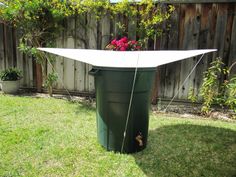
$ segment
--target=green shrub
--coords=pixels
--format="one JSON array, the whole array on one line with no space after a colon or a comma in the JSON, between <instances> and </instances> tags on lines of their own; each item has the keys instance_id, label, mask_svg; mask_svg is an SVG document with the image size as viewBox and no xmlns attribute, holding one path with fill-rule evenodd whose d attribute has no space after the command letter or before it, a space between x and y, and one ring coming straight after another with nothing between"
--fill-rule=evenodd
<instances>
[{"instance_id":1,"label":"green shrub","mask_svg":"<svg viewBox=\"0 0 236 177\"><path fill-rule=\"evenodd\" d=\"M221 58L217 58L217 59L213 61L208 69L204 74L203 83L200 89L200 94L202 97L203 101L202 110L201 108L202 113L207 114L211 112L211 110L212 104L216 104L222 106L227 106L235 112L236 112L236 75L232 76L233 77L229 80L225 80L222 83L220 78L227 78L229 74L229 69L225 67L223 62Z\"/></svg>"},{"instance_id":2,"label":"green shrub","mask_svg":"<svg viewBox=\"0 0 236 177\"><path fill-rule=\"evenodd\" d=\"M227 96L226 103L236 114L236 75L234 75L229 81L227 85Z\"/></svg>"},{"instance_id":3,"label":"green shrub","mask_svg":"<svg viewBox=\"0 0 236 177\"><path fill-rule=\"evenodd\" d=\"M22 78L22 72L16 68L9 68L5 70L3 70L0 74L0 80L5 81L14 81L18 80Z\"/></svg>"},{"instance_id":4,"label":"green shrub","mask_svg":"<svg viewBox=\"0 0 236 177\"><path fill-rule=\"evenodd\" d=\"M208 113L210 112L210 108L213 103L216 102L217 99L220 94L219 85L219 79L222 74L224 70L223 68L224 64L221 60L221 58L217 58L216 60L211 63L209 68L208 69L204 74L203 81L203 83L200 90L200 95L202 96L203 100L202 112L204 113Z\"/></svg>"}]
</instances>

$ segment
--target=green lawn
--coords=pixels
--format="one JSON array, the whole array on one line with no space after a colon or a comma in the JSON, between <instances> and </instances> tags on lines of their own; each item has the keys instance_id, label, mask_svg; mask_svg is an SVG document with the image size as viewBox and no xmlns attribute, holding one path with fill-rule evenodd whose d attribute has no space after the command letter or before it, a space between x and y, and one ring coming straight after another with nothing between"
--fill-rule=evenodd
<instances>
[{"instance_id":1,"label":"green lawn","mask_svg":"<svg viewBox=\"0 0 236 177\"><path fill-rule=\"evenodd\" d=\"M207 119L187 119L162 116L151 114L150 121L150 127L148 145L144 151L134 154L124 155L106 151L97 143L96 134L95 109L83 103L73 103L65 100L49 98L37 98L10 96L0 95L0 176L90 176L138 176L168 176L166 177L176 176L187 177L202 176L211 177L236 176L236 123L211 120Z\"/></svg>"}]
</instances>

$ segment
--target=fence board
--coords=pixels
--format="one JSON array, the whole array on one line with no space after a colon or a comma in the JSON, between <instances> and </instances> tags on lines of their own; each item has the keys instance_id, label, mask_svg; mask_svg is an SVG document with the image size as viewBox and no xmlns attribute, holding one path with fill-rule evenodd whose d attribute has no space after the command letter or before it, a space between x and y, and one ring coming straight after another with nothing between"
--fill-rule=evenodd
<instances>
[{"instance_id":1,"label":"fence board","mask_svg":"<svg viewBox=\"0 0 236 177\"><path fill-rule=\"evenodd\" d=\"M184 27L185 25L184 31L183 44L182 48L185 49L194 49L198 47L199 28L200 28L199 18L196 17L196 6L191 4L192 5L186 5L185 8L185 13L188 15L185 15L185 22ZM190 73L192 69L195 64L196 60L195 58L191 59L181 61L181 65L180 84L182 84L185 80L186 78ZM193 79L195 76L195 71L189 76L188 80L189 81L185 83L181 89L181 92L179 92L179 98L182 99L187 97L188 95L189 90L194 87Z\"/></svg>"},{"instance_id":2,"label":"fence board","mask_svg":"<svg viewBox=\"0 0 236 177\"><path fill-rule=\"evenodd\" d=\"M6 67L8 68L13 66L13 54L12 56L13 52L12 53L13 45L12 30L12 28L8 26L5 26L4 31L4 35L6 40L4 41L5 43L6 49L5 47L6 63Z\"/></svg>"},{"instance_id":3,"label":"fence board","mask_svg":"<svg viewBox=\"0 0 236 177\"><path fill-rule=\"evenodd\" d=\"M23 79L24 77L23 82L23 87L29 87L30 83L29 85L29 73L28 75L29 71L28 69L27 65L28 67L28 61L27 63L28 59L27 59L25 54L22 55L23 67Z\"/></svg>"},{"instance_id":4,"label":"fence board","mask_svg":"<svg viewBox=\"0 0 236 177\"><path fill-rule=\"evenodd\" d=\"M230 45L229 60L229 66L231 66L235 61L236 63L236 41L235 43L236 35L236 15L234 12L233 16L234 16L232 27L231 40ZM231 71L231 74L236 74L236 66L235 64ZM236 5L235 7L235 13L236 11Z\"/></svg>"},{"instance_id":5,"label":"fence board","mask_svg":"<svg viewBox=\"0 0 236 177\"><path fill-rule=\"evenodd\" d=\"M3 70L5 67L5 61L4 50L5 52L4 45L4 32L3 28L4 28L3 24L0 24L0 70Z\"/></svg>"},{"instance_id":6,"label":"fence board","mask_svg":"<svg viewBox=\"0 0 236 177\"><path fill-rule=\"evenodd\" d=\"M203 28L203 34L205 30L207 34L206 35L206 47L204 44L202 47L200 46L200 48L208 48L208 49L213 48L215 30L217 15L217 8L216 4L208 4L206 5L204 4L202 12L203 13L202 16L203 17L206 15L207 18L205 19L204 17L201 21L202 24L206 23L206 28ZM207 70L208 67L210 63L213 59L213 53L209 53L211 54L207 54L203 59L204 65L203 71ZM204 40L204 36L202 36L200 35L200 45L203 43L201 41Z\"/></svg>"},{"instance_id":7,"label":"fence board","mask_svg":"<svg viewBox=\"0 0 236 177\"><path fill-rule=\"evenodd\" d=\"M195 25L194 38L193 42L194 42L193 48L201 48L203 47L201 41L202 28L201 21L202 20L201 18L202 10L203 6L198 4L196 6L195 20L194 18ZM195 70L193 74L192 75L192 79L191 77L193 83L192 87L195 94L197 96L200 91L200 87L202 82L201 82L203 77L204 67L204 60L207 59L203 57L200 63L197 65ZM203 56L198 56L193 59L195 60L194 64L195 66L196 62ZM187 94L186 97L188 94L187 92ZM204 48L206 48L205 46ZM189 90L188 91L189 93Z\"/></svg>"},{"instance_id":8,"label":"fence board","mask_svg":"<svg viewBox=\"0 0 236 177\"><path fill-rule=\"evenodd\" d=\"M200 49L204 49L208 48L208 46L211 41L209 35L210 22L208 19L210 18L211 10L211 5L209 4L203 4L205 5L198 6L197 9L197 13L200 19L200 24L199 39L198 48ZM207 69L209 62L208 63L209 55L205 55L202 59L201 61L196 68L196 76L198 76L194 78L195 82L195 86L193 87L193 91L196 96L200 97L200 87L202 83L203 74L206 69ZM201 58L197 57L197 61L198 60Z\"/></svg>"},{"instance_id":9,"label":"fence board","mask_svg":"<svg viewBox=\"0 0 236 177\"><path fill-rule=\"evenodd\" d=\"M229 52L226 51L229 51L230 45L230 40L232 32L233 16L229 14L228 15L228 11L226 12L227 14L227 19L226 30L224 38L224 45L223 56L223 60L226 65L228 65ZM230 8L229 5L228 8Z\"/></svg>"},{"instance_id":10,"label":"fence board","mask_svg":"<svg viewBox=\"0 0 236 177\"><path fill-rule=\"evenodd\" d=\"M16 48L16 52L17 64L17 68L21 70L22 72L23 70L23 56L22 52L20 52L18 48ZM16 46L20 46L19 45L20 32L18 29L16 32ZM24 80L25 78L23 77L20 81L20 86L23 86Z\"/></svg>"},{"instance_id":11,"label":"fence board","mask_svg":"<svg viewBox=\"0 0 236 177\"><path fill-rule=\"evenodd\" d=\"M228 8L224 5L220 6L218 6L217 20L216 23L215 35L213 47L218 49L218 52L216 52L213 54L213 58L216 58L218 56L222 58L223 58L224 46L224 37L226 32L227 18L227 13L226 8Z\"/></svg>"},{"instance_id":12,"label":"fence board","mask_svg":"<svg viewBox=\"0 0 236 177\"><path fill-rule=\"evenodd\" d=\"M119 24L123 24L123 19L121 15L116 15L113 20L112 23L113 29L112 34L113 38L118 36L121 35L121 29L120 29L118 24L121 23Z\"/></svg>"},{"instance_id":13,"label":"fence board","mask_svg":"<svg viewBox=\"0 0 236 177\"><path fill-rule=\"evenodd\" d=\"M29 79L28 84L30 88L34 87L34 83L33 70L34 66L33 68L33 60L32 56L28 57L27 58L28 66L27 70L30 72L28 72L29 76Z\"/></svg>"},{"instance_id":14,"label":"fence board","mask_svg":"<svg viewBox=\"0 0 236 177\"><path fill-rule=\"evenodd\" d=\"M86 44L85 45L86 38L85 40L86 32L86 25L85 23L86 19L83 15L83 17L78 17L75 24L76 26L76 48L85 48ZM81 91L79 92L84 92L85 90L85 64L81 62L76 61L75 66L75 86L76 90Z\"/></svg>"},{"instance_id":15,"label":"fence board","mask_svg":"<svg viewBox=\"0 0 236 177\"><path fill-rule=\"evenodd\" d=\"M63 57L61 57L57 56L55 62L55 71L57 72L58 76L58 81L56 83L54 88L59 89L64 89L64 80L63 82L64 78L64 61ZM56 46L59 48L63 48L64 46L64 32L61 32L60 36L57 38L56 42Z\"/></svg>"},{"instance_id":16,"label":"fence board","mask_svg":"<svg viewBox=\"0 0 236 177\"><path fill-rule=\"evenodd\" d=\"M17 53L17 44L16 46L17 37L16 39L17 31L13 28L12 27L12 32L13 42L13 46L12 44L13 50L12 49L13 55L13 67L16 67L17 65L17 55L16 57Z\"/></svg>"},{"instance_id":17,"label":"fence board","mask_svg":"<svg viewBox=\"0 0 236 177\"><path fill-rule=\"evenodd\" d=\"M107 45L110 40L111 24L110 19L111 18L107 15L103 17L101 21L101 49L104 49L106 45Z\"/></svg>"},{"instance_id":18,"label":"fence board","mask_svg":"<svg viewBox=\"0 0 236 177\"><path fill-rule=\"evenodd\" d=\"M70 90L74 90L75 88L74 78L75 74L74 70L75 68L75 61L70 59L65 58L64 61L64 81L63 79L66 89ZM65 47L68 48L74 48L75 46L75 42L74 38L75 34L75 19L73 18L67 20L67 26L65 36L66 34L65 41Z\"/></svg>"},{"instance_id":19,"label":"fence board","mask_svg":"<svg viewBox=\"0 0 236 177\"><path fill-rule=\"evenodd\" d=\"M134 40L136 40L136 35L137 21L137 17L129 17L128 22L128 38Z\"/></svg>"},{"instance_id":20,"label":"fence board","mask_svg":"<svg viewBox=\"0 0 236 177\"><path fill-rule=\"evenodd\" d=\"M178 92L179 87L178 82L179 84L178 77L175 77L180 74L180 62L176 62L169 64L168 67L165 67L165 87L163 88L164 92L164 96L165 95L170 98L174 96L174 94ZM178 20L180 18L178 14L180 10L177 6L176 10L172 16L170 20L168 20L166 34L166 40L163 49L168 48L168 50L176 50L178 47L178 39L179 35L178 30L179 27Z\"/></svg>"},{"instance_id":21,"label":"fence board","mask_svg":"<svg viewBox=\"0 0 236 177\"><path fill-rule=\"evenodd\" d=\"M88 14L90 15L87 15L87 25L88 27L87 32L88 48L93 49L97 49L97 21L96 17L92 14ZM86 78L88 78L86 82L86 91L90 91L90 92L94 91L95 86L94 85L94 77L89 75L88 76L88 71L92 69L92 66L87 64L86 65Z\"/></svg>"}]
</instances>

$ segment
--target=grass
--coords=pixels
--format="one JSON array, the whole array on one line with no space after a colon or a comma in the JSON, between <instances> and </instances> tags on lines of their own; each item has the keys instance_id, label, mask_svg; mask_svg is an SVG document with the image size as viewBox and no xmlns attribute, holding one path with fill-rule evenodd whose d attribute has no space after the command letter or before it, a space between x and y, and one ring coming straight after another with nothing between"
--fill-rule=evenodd
<instances>
[{"instance_id":1,"label":"grass","mask_svg":"<svg viewBox=\"0 0 236 177\"><path fill-rule=\"evenodd\" d=\"M36 98L0 95L0 176L138 176L136 177L145 176L187 176L191 177L198 176L216 177L229 176L236 176L236 123L230 122L217 121L208 119L185 119L151 114L150 121L150 127L148 145L144 151L134 154L120 154L106 151L97 143L96 132L95 109L83 103L72 103L68 101L50 98Z\"/></svg>"}]
</instances>

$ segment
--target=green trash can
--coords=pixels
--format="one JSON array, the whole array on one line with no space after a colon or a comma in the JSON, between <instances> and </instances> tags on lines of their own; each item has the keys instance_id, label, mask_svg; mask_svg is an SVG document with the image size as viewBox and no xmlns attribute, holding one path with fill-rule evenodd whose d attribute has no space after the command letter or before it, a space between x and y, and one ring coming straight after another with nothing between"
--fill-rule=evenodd
<instances>
[{"instance_id":1,"label":"green trash can","mask_svg":"<svg viewBox=\"0 0 236 177\"><path fill-rule=\"evenodd\" d=\"M89 73L95 77L96 103L97 132L99 143L108 150L122 153L132 153L140 151L146 147L148 134L149 116L150 96L155 74L156 68L138 68L136 78L129 118L125 139L124 138L124 134L128 111L135 71L135 68L112 68L94 67ZM123 142L123 151L121 152L122 146Z\"/></svg>"}]
</instances>

